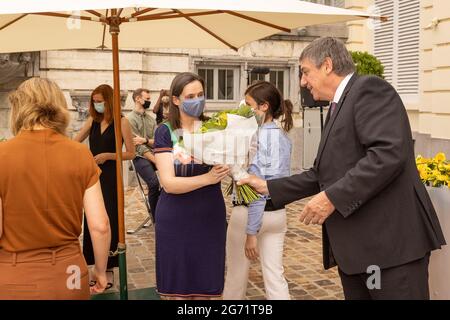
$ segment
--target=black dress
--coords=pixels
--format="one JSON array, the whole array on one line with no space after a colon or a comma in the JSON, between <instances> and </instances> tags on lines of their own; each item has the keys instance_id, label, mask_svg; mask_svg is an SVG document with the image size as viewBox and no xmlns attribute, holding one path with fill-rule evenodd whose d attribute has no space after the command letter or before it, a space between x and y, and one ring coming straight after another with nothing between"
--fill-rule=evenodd
<instances>
[{"instance_id":1,"label":"black dress","mask_svg":"<svg viewBox=\"0 0 450 320\"><path fill-rule=\"evenodd\" d=\"M102 171L100 178L101 188L107 213L110 221L111 233L111 242L110 251L115 252L118 242L118 216L117 191L116 168L116 161L109 160L98 166ZM89 136L89 143L91 152L94 156L103 153L116 153L114 127L114 123L109 125L102 134L101 131L101 124L93 120ZM86 230L83 234L83 251L87 264L91 265L95 264L94 254L90 235L87 228L84 229ZM110 257L109 256L107 269L118 267L118 256ZM85 226L87 226L86 217L84 221Z\"/></svg>"}]
</instances>

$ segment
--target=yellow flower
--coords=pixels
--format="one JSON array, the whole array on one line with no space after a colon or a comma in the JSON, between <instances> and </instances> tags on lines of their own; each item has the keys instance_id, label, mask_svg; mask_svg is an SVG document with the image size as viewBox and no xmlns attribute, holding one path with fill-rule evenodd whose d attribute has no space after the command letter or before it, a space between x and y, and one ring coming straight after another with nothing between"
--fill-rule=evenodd
<instances>
[{"instance_id":1,"label":"yellow flower","mask_svg":"<svg viewBox=\"0 0 450 320\"><path fill-rule=\"evenodd\" d=\"M423 157L420 155L419 154L416 158L416 164L418 164L422 163Z\"/></svg>"},{"instance_id":2,"label":"yellow flower","mask_svg":"<svg viewBox=\"0 0 450 320\"><path fill-rule=\"evenodd\" d=\"M420 178L425 181L428 181L429 177L428 173L425 171L420 171Z\"/></svg>"},{"instance_id":3,"label":"yellow flower","mask_svg":"<svg viewBox=\"0 0 450 320\"><path fill-rule=\"evenodd\" d=\"M440 153L436 154L436 155L434 159L437 163L438 161L438 163L446 160L446 157L444 153Z\"/></svg>"},{"instance_id":4,"label":"yellow flower","mask_svg":"<svg viewBox=\"0 0 450 320\"><path fill-rule=\"evenodd\" d=\"M423 183L436 187L448 186L450 189L450 162L446 160L445 154L441 152L442 153L437 153L435 157L430 159L424 158L419 154L416 158L416 165L421 179Z\"/></svg>"}]
</instances>

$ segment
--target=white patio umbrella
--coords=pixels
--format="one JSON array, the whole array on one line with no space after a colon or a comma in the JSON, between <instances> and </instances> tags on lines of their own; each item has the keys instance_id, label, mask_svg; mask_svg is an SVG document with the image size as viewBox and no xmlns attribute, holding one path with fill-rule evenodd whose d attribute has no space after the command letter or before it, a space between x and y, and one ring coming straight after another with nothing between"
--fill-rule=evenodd
<instances>
[{"instance_id":1,"label":"white patio umbrella","mask_svg":"<svg viewBox=\"0 0 450 320\"><path fill-rule=\"evenodd\" d=\"M283 31L288 32L292 29L310 25L342 22L366 18L382 19L363 12L344 9L295 0L189 0L49 0L45 1L27 0L4 1L0 7L0 53L12 52L105 47L112 49L114 82L114 122L120 124L119 49L119 32L121 48L230 48L234 50L249 42ZM124 200L122 166L121 125L115 125L118 200L119 216L119 242L118 247L120 270L120 299L127 299L126 256L124 221ZM112 37L106 35L107 30Z\"/></svg>"}]
</instances>

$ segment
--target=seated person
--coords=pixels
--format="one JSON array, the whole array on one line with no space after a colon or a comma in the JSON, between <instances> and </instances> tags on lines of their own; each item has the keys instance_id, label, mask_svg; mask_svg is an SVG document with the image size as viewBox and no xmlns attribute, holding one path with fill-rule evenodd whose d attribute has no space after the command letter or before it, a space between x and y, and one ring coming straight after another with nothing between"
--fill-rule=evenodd
<instances>
[{"instance_id":1,"label":"seated person","mask_svg":"<svg viewBox=\"0 0 450 320\"><path fill-rule=\"evenodd\" d=\"M135 103L135 107L133 111L129 113L127 117L130 123L132 131L134 136L133 141L136 147L136 156L133 160L134 165L138 173L147 184L149 189L148 198L154 222L154 216L160 192L160 185L156 173L156 168L154 165L154 156L151 151L154 141L154 134L156 123L154 119L146 112L149 108L151 103L150 98L150 90L141 88L134 91L133 96L133 100Z\"/></svg>"}]
</instances>

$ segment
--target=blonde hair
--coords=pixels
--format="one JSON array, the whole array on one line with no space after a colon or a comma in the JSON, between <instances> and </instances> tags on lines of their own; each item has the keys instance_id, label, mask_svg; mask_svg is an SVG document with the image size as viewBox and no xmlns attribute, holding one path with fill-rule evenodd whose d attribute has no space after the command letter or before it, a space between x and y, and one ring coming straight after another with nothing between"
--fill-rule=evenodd
<instances>
[{"instance_id":1,"label":"blonde hair","mask_svg":"<svg viewBox=\"0 0 450 320\"><path fill-rule=\"evenodd\" d=\"M63 93L57 84L50 80L41 78L32 78L25 81L14 91L9 94L9 101L11 105L10 127L13 134L16 135L23 129L32 129L37 125L54 130L65 135L70 119L67 104Z\"/></svg>"}]
</instances>

